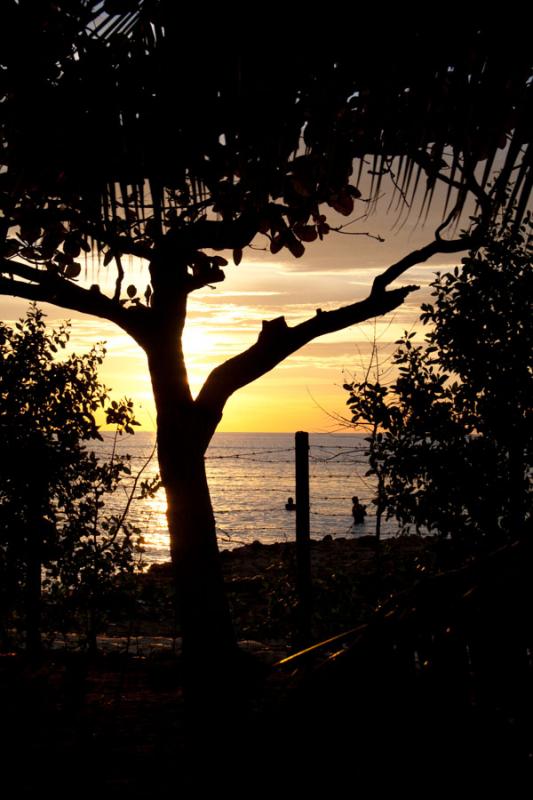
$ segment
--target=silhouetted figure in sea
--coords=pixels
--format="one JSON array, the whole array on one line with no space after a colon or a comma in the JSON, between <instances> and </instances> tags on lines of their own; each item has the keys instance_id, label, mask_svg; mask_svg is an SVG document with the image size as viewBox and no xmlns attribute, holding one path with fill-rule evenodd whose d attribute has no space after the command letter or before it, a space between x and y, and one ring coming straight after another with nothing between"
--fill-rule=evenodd
<instances>
[{"instance_id":1,"label":"silhouetted figure in sea","mask_svg":"<svg viewBox=\"0 0 533 800\"><path fill-rule=\"evenodd\" d=\"M287 502L284 508L288 511L295 511L296 509L296 505L293 498L289 497Z\"/></svg>"},{"instance_id":2,"label":"silhouetted figure in sea","mask_svg":"<svg viewBox=\"0 0 533 800\"><path fill-rule=\"evenodd\" d=\"M366 508L359 502L359 498L355 495L352 499L352 508L353 524L356 525L362 524L364 522L366 515Z\"/></svg>"}]
</instances>

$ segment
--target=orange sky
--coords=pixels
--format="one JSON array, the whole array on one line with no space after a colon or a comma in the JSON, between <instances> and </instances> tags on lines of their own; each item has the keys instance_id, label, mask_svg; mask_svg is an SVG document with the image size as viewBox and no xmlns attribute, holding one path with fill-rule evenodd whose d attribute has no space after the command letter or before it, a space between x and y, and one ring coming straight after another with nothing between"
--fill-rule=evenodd
<instances>
[{"instance_id":1,"label":"orange sky","mask_svg":"<svg viewBox=\"0 0 533 800\"><path fill-rule=\"evenodd\" d=\"M185 342L191 385L195 394L211 369L226 358L251 345L256 339L262 320L284 315L290 325L314 314L317 307L327 310L365 297L376 273L411 250L431 240L442 210L435 206L425 226L416 225L417 213L413 214L399 233L392 230L398 216L384 214L389 199L385 197L382 211L352 226L348 230L381 234L387 239L384 243L362 236L348 236L332 233L324 241L309 245L303 258L296 260L284 252L276 255L248 248L240 265L227 267L225 282L212 289L207 288L191 295ZM329 431L339 428L329 414L345 414L346 394L341 387L351 374L362 374L375 331L385 358L393 351L391 344L406 330L416 325L419 305L428 289L412 294L410 301L387 317L315 340L263 378L234 395L228 403L219 429L223 431ZM135 401L138 416L144 430L153 429L155 416L148 373L143 352L126 334L112 324L51 306L43 306L50 321L72 319L72 349L78 352L86 350L96 341L106 340L108 353L100 376L117 397L126 395ZM416 283L427 285L435 269L446 269L461 260L459 256L452 262L442 257L408 272L397 284ZM3 320L12 320L24 315L27 301L0 297L0 315ZM140 263L130 262L129 278L143 294L146 283L146 272ZM346 219L332 215L331 224L345 223ZM100 269L100 281L105 291L105 269ZM86 276L90 284L96 281L96 274Z\"/></svg>"}]
</instances>

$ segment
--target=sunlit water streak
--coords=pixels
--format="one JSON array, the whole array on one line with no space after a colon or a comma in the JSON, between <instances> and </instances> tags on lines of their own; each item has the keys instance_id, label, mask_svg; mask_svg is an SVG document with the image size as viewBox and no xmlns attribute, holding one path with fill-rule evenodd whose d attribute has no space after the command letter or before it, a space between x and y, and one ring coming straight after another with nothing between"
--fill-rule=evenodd
<instances>
[{"instance_id":1,"label":"sunlit water streak","mask_svg":"<svg viewBox=\"0 0 533 800\"><path fill-rule=\"evenodd\" d=\"M216 433L207 453L206 464L220 547L226 549L258 540L264 544L295 539L295 514L284 510L287 498L295 495L294 434L281 433ZM311 537L319 539L326 535L352 535L351 498L356 494L367 507L367 518L363 526L357 526L356 533L373 533L375 529L375 509L371 501L374 494L374 481L365 475L368 469L364 435L335 434L310 434L310 491ZM129 522L142 530L145 541L147 563L166 561L169 557L168 531L166 526L164 493L161 489L154 498L133 501L128 516ZM122 513L136 472L144 465L153 448L155 436L152 432L118 438L118 452L131 454L132 478L107 501L107 507L114 513ZM113 434L104 433L104 442L95 444L94 451L103 458L110 455L114 438ZM382 536L389 536L398 533L398 524L393 520L382 520ZM143 479L153 477L158 471L157 460L155 456L142 474Z\"/></svg>"}]
</instances>

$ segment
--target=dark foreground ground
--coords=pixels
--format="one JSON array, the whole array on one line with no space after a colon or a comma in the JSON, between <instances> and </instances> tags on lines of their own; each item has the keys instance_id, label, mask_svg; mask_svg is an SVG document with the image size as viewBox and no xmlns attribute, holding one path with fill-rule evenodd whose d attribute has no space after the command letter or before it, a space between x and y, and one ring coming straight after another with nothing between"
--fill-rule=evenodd
<instances>
[{"instance_id":1,"label":"dark foreground ground","mask_svg":"<svg viewBox=\"0 0 533 800\"><path fill-rule=\"evenodd\" d=\"M196 719L189 719L183 702L181 660L168 597L171 588L168 567L153 568L143 581L144 611L125 631L123 622L112 627L108 638L100 640L103 652L91 658L75 649L48 649L39 663L31 663L21 653L0 656L0 692L4 745L1 785L11 793L50 792L58 796L99 792L109 796L121 792L192 797L205 790L230 789L235 797L276 793L276 786L306 796L318 789L332 795L359 786L354 796L373 797L368 781L382 788L403 785L420 784L426 771L444 770L446 758L433 761L435 751L447 747L450 737L461 744L451 748L447 775L455 774L454 760L461 770L473 736L472 755L478 788L482 777L480 764L507 740L507 727L491 730L482 716L463 718L445 699L429 710L419 696L411 698L385 655L382 677L375 678L383 663L375 646L367 664L359 664L359 684L352 693L346 667L327 678L327 695L315 679L292 697L294 680L302 683L300 663L275 664L302 646L294 582L294 547L290 543L265 546L253 544L222 556L238 635L248 656L229 675L221 677L211 700ZM410 537L387 541L378 548L371 539L314 542L312 553L314 600L311 639L316 642L372 620L376 608L390 604L392 598L450 563L456 557L433 540ZM435 713L444 721L436 732ZM381 700L375 705L376 680Z\"/></svg>"}]
</instances>

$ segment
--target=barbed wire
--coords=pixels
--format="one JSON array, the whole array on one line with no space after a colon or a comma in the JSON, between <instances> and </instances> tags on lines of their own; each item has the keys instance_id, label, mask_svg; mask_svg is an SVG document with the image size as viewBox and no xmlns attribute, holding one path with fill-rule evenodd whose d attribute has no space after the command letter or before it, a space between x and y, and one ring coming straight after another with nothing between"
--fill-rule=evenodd
<instances>
[{"instance_id":1,"label":"barbed wire","mask_svg":"<svg viewBox=\"0 0 533 800\"><path fill-rule=\"evenodd\" d=\"M233 543L245 545L250 543L243 540L236 539L231 533L227 531L223 528L217 525L216 526L216 533L221 532L224 537L229 541Z\"/></svg>"},{"instance_id":2,"label":"barbed wire","mask_svg":"<svg viewBox=\"0 0 533 800\"><path fill-rule=\"evenodd\" d=\"M360 459L356 460L345 461L345 460L336 462L339 464L346 464L359 465L369 463L364 459ZM320 463L327 464L331 464L334 459L321 459L311 458L309 462L315 464Z\"/></svg>"},{"instance_id":3,"label":"barbed wire","mask_svg":"<svg viewBox=\"0 0 533 800\"><path fill-rule=\"evenodd\" d=\"M314 493L310 493L314 502L323 502L342 501L351 502L353 495L341 496L335 496L327 495L329 496L318 495ZM276 493L285 496L289 490L288 488L282 489L269 489L253 488L248 491L258 494L262 494L267 492ZM232 508L233 509L222 510L218 509L216 513L231 513L236 509ZM245 488L241 490L234 490L236 491L248 492ZM216 496L215 492L212 496ZM290 490L294 492L294 489Z\"/></svg>"},{"instance_id":4,"label":"barbed wire","mask_svg":"<svg viewBox=\"0 0 533 800\"><path fill-rule=\"evenodd\" d=\"M256 486L252 485L241 485L233 486L229 483L223 487L224 494L230 493L235 494L240 492L247 494L253 493L260 494L285 494L295 491L294 484L294 475L290 474L285 476L279 476L277 479L282 485L275 487ZM347 475L342 474L336 475L311 475L310 480L319 483L321 479L325 478L334 479L343 478L348 478L355 483L362 483L370 492L375 490L375 481L369 480L355 472ZM313 497L324 500L351 499L351 496L323 495L318 495L314 492L312 492ZM268 480L272 480L272 475L265 474L249 476L255 481ZM215 485L211 487L211 493L215 495L222 490ZM133 477L124 478L124 485L127 486L133 483ZM160 492L164 491L161 487Z\"/></svg>"},{"instance_id":5,"label":"barbed wire","mask_svg":"<svg viewBox=\"0 0 533 800\"><path fill-rule=\"evenodd\" d=\"M354 445L353 444L349 445L337 445L333 444L329 445L310 444L310 448L313 449L313 448L320 449L320 448L327 449L353 449Z\"/></svg>"},{"instance_id":6,"label":"barbed wire","mask_svg":"<svg viewBox=\"0 0 533 800\"><path fill-rule=\"evenodd\" d=\"M233 532L217 524L217 532L223 544L241 546L249 543L255 539L285 541L294 539L294 521L287 518L286 524L260 525L249 521L251 513L257 521L267 522L271 513L273 522L280 522L283 514L283 498L295 493L294 481L295 447L262 448L252 445L239 447L215 447L206 456L206 467L215 504L217 495L223 492L228 509L217 509L216 516L228 521ZM368 448L366 441L347 444L311 444L309 450L311 493L310 513L313 519L318 518L316 525L322 532L337 536L357 533L352 524L346 525L351 517L351 495L323 494L324 481L334 481L330 488L340 488L339 483L346 481L353 485L352 494L375 490L375 480L363 474L369 467L365 452ZM141 510L139 502L137 516L147 528L155 509ZM142 451L129 455L133 472L136 463L146 459ZM323 489L320 494L314 494L313 487ZM375 515L369 508L368 518L374 519ZM330 504L334 510L328 511L324 504ZM124 479L126 484L133 481L133 477ZM227 478L221 487L220 476ZM247 504L244 499L249 496L253 499ZM103 456L105 448L96 453ZM227 466L216 465L223 460ZM241 522L243 515L247 521ZM261 464L263 468L253 466Z\"/></svg>"},{"instance_id":7,"label":"barbed wire","mask_svg":"<svg viewBox=\"0 0 533 800\"><path fill-rule=\"evenodd\" d=\"M290 464L294 465L294 459L272 459L256 458L251 456L244 455L235 457L231 460L237 460L243 462L252 463L256 463L285 464ZM207 461L220 460L218 459L209 459L209 458L205 460Z\"/></svg>"},{"instance_id":8,"label":"barbed wire","mask_svg":"<svg viewBox=\"0 0 533 800\"><path fill-rule=\"evenodd\" d=\"M257 531L262 531L279 532L283 532L288 535L287 533L287 529L283 527L279 527L275 526L274 527L268 526L259 526L255 525L248 527L250 528L242 527L239 529L241 533L248 533L252 534ZM216 527L218 528L218 524Z\"/></svg>"},{"instance_id":9,"label":"barbed wire","mask_svg":"<svg viewBox=\"0 0 533 800\"><path fill-rule=\"evenodd\" d=\"M206 454L205 460L247 459L256 456L271 455L277 453L295 453L295 447L267 449L253 449L248 452L248 448L244 446L237 452L227 453L220 455L212 455ZM359 447L351 445L310 445L309 457L315 460L320 460L317 456L313 456L312 452L314 449L337 450L341 451L323 460L325 461L348 454L342 451L352 452L364 452L367 448L366 444ZM142 460L147 457L143 454L136 454L128 453L130 461ZM107 451L111 451L110 447L100 446L96 454L106 455ZM277 460L273 460L269 463L284 463Z\"/></svg>"},{"instance_id":10,"label":"barbed wire","mask_svg":"<svg viewBox=\"0 0 533 800\"><path fill-rule=\"evenodd\" d=\"M264 450L262 449L250 452L225 454L223 455L210 455L206 454L205 461L211 460L248 458L253 456L270 455L276 453L294 452L294 447L289 448L280 448L268 450Z\"/></svg>"},{"instance_id":11,"label":"barbed wire","mask_svg":"<svg viewBox=\"0 0 533 800\"><path fill-rule=\"evenodd\" d=\"M339 453L341 454L334 455L328 458L320 458L316 456L310 456L310 461L314 463L330 463L337 460L337 463L362 463L367 460L364 457L365 453L362 458L346 459L346 453Z\"/></svg>"},{"instance_id":12,"label":"barbed wire","mask_svg":"<svg viewBox=\"0 0 533 800\"><path fill-rule=\"evenodd\" d=\"M312 510L309 512L313 515L323 516L330 517L341 517L345 518L350 516L351 514L350 512L342 513L343 514L315 511Z\"/></svg>"}]
</instances>

